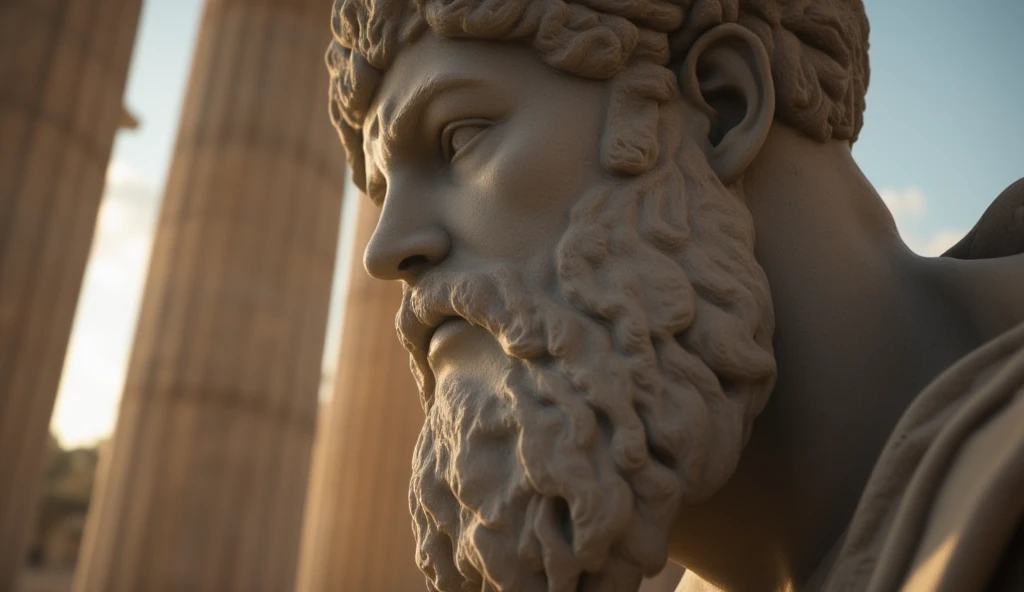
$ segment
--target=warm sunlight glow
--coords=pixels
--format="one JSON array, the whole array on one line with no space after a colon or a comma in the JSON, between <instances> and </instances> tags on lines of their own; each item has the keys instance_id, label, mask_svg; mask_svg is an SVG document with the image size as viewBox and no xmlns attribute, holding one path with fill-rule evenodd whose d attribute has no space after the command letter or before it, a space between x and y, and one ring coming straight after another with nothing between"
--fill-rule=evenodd
<instances>
[{"instance_id":1,"label":"warm sunlight glow","mask_svg":"<svg viewBox=\"0 0 1024 592\"><path fill-rule=\"evenodd\" d=\"M108 167L106 188L98 215L93 244L70 340L51 427L65 447L85 446L106 437L112 432L122 388L152 241L158 194L153 185L123 162L115 160Z\"/></svg>"}]
</instances>

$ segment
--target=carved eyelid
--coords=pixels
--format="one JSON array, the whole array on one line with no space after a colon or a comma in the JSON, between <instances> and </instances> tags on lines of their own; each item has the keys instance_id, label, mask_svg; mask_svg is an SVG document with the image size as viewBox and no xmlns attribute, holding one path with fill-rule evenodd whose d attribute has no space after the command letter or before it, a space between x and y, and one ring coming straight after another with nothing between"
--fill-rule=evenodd
<instances>
[{"instance_id":1,"label":"carved eyelid","mask_svg":"<svg viewBox=\"0 0 1024 592\"><path fill-rule=\"evenodd\" d=\"M477 128L480 130L467 141L467 145L475 140L481 132L492 125L493 121L482 118L465 118L449 123L443 127L440 140L442 153L446 161L451 161L459 154L460 150L456 150L451 146L451 141L455 133L466 128Z\"/></svg>"}]
</instances>

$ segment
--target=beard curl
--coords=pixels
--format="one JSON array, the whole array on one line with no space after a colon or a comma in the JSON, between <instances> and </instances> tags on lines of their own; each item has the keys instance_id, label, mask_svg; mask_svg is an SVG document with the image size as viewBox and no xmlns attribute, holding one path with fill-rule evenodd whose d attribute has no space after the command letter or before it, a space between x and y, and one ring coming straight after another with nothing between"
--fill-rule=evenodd
<instances>
[{"instance_id":1,"label":"beard curl","mask_svg":"<svg viewBox=\"0 0 1024 592\"><path fill-rule=\"evenodd\" d=\"M687 175L677 162L703 163L703 155L693 146L644 175L608 182L582 196L570 212L570 222L550 261L537 263L551 280L551 286L529 286L524 278L545 276L506 269L469 273L436 272L406 293L396 322L421 390L426 420L414 453L410 500L417 543L417 562L432 590L545 590L554 591L636 590L643 575L654 575L667 561L667 538L677 507L709 498L732 475L751 428L774 383L775 365L771 344L774 321L767 281L753 254L753 223L738 197L723 187L704 164L687 165ZM429 329L448 317L460 317L491 332L508 356L499 384L436 383L425 356Z\"/></svg>"}]
</instances>

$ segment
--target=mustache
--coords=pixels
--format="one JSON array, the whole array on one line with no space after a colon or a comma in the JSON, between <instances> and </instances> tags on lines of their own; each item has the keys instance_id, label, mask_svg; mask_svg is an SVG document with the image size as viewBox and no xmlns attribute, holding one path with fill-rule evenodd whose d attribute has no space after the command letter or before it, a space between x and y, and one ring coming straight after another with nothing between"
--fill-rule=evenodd
<instances>
[{"instance_id":1,"label":"mustache","mask_svg":"<svg viewBox=\"0 0 1024 592\"><path fill-rule=\"evenodd\" d=\"M405 284L402 303L396 316L396 330L403 345L410 354L412 371L420 387L421 403L427 412L433 404L433 393L436 382L427 360L430 341L438 326L450 319L462 319L489 332L509 356L522 360L536 360L552 356L552 350L558 351L562 339L558 327L547 327L553 301L537 294L537 289L527 289L519 272L506 267L485 271L461 271L439 270L426 274L413 285Z\"/></svg>"},{"instance_id":2,"label":"mustache","mask_svg":"<svg viewBox=\"0 0 1024 592\"><path fill-rule=\"evenodd\" d=\"M396 328L409 353L425 353L434 330L447 319L458 318L485 329L497 338L508 354L521 359L533 359L548 354L543 323L538 320L544 316L535 293L524 286L516 273L505 268L487 272L437 272L427 276L414 287L405 285L402 303L396 318ZM532 323L526 319L536 319Z\"/></svg>"},{"instance_id":3,"label":"mustache","mask_svg":"<svg viewBox=\"0 0 1024 592\"><path fill-rule=\"evenodd\" d=\"M421 354L426 355L430 337L439 325L452 318L462 318L473 324L480 325L489 330L496 330L503 321L507 322L507 312L503 313L503 295L497 288L497 283L489 274L446 271L433 273L424 277L414 286L404 284L402 302L396 318L396 328L404 346L413 355Z\"/></svg>"},{"instance_id":4,"label":"mustache","mask_svg":"<svg viewBox=\"0 0 1024 592\"><path fill-rule=\"evenodd\" d=\"M484 272L434 271L420 278L415 285L404 284L402 302L396 317L396 328L400 341L410 354L412 370L420 387L421 403L427 412L432 405L435 379L427 361L430 341L437 328L447 320L460 319L486 330L493 335L508 355L521 359L534 359L549 355L546 332L533 294L525 289L516 272L503 268Z\"/></svg>"}]
</instances>

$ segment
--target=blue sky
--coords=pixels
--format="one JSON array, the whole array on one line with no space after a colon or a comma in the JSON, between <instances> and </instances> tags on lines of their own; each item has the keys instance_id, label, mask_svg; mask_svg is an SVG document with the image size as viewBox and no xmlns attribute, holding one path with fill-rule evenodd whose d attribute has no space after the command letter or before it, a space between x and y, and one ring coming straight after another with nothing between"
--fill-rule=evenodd
<instances>
[{"instance_id":1,"label":"blue sky","mask_svg":"<svg viewBox=\"0 0 1024 592\"><path fill-rule=\"evenodd\" d=\"M900 217L901 231L920 241L945 229L967 231L1000 191L1024 175L1024 38L1019 31L1024 19L1024 3L1019 0L868 0L865 4L872 24L871 61L872 71L864 130L853 154L876 188L895 190L918 189L927 199L922 213Z\"/></svg>"},{"instance_id":2,"label":"blue sky","mask_svg":"<svg viewBox=\"0 0 1024 592\"><path fill-rule=\"evenodd\" d=\"M894 213L903 236L921 254L936 254L966 233L1000 191L1024 175L1024 40L1018 29L1024 21L1024 1L1011 0L865 0L872 26L871 69L865 128L853 154ZM85 445L109 434L113 427L138 310L161 192L166 180L203 0L145 0L125 101L141 122L140 130L121 133L115 143L106 189L51 427L66 445ZM345 270L336 277L325 362L325 372L332 375L341 320L339 313ZM341 242L341 261L352 246ZM325 28L330 0L325 0Z\"/></svg>"}]
</instances>

